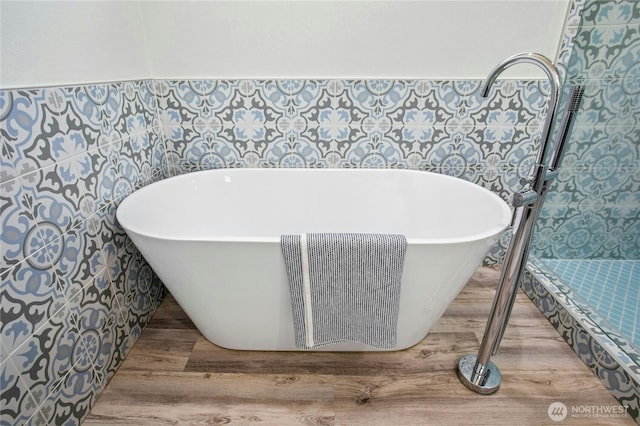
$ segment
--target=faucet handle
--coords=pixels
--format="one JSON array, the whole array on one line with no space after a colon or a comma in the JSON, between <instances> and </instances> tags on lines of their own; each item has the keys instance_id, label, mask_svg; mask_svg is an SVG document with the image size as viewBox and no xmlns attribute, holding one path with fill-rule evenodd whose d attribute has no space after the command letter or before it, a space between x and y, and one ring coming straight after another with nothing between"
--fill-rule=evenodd
<instances>
[{"instance_id":1,"label":"faucet handle","mask_svg":"<svg viewBox=\"0 0 640 426\"><path fill-rule=\"evenodd\" d=\"M512 206L516 208L530 205L534 203L538 200L538 194L534 191L528 190L523 192L515 193L510 195L509 200Z\"/></svg>"}]
</instances>

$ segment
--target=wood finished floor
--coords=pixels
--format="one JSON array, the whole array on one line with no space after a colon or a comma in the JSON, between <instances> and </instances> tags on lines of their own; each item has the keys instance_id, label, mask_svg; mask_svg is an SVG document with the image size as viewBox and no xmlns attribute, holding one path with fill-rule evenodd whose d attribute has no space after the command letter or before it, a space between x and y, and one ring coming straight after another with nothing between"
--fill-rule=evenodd
<instances>
[{"instance_id":1,"label":"wood finished floor","mask_svg":"<svg viewBox=\"0 0 640 426\"><path fill-rule=\"evenodd\" d=\"M97 402L84 425L237 424L396 425L448 425L635 424L631 418L578 418L569 416L561 423L552 422L547 413L550 404L557 401L565 404L571 412L571 406L619 406L616 401L577 357L525 295L520 293L499 354L493 358L503 374L502 388L494 395L482 396L469 391L457 380L456 365L461 356L477 352L499 276L498 271L480 268L426 338L414 347L403 351L383 353L260 352L232 351L215 346L203 338L171 296L167 297Z\"/></svg>"}]
</instances>

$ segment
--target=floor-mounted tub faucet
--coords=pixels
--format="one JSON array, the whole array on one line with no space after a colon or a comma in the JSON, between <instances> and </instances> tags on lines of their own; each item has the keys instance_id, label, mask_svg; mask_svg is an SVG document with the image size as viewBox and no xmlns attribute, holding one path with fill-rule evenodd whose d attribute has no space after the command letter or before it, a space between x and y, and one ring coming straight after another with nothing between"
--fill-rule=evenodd
<instances>
[{"instance_id":1,"label":"floor-mounted tub faucet","mask_svg":"<svg viewBox=\"0 0 640 426\"><path fill-rule=\"evenodd\" d=\"M505 59L493 69L481 87L481 95L486 98L491 87L499 75L505 70L515 64L526 63L536 65L544 71L550 83L550 89L547 114L543 129L539 150L531 175L521 181L525 188L519 193L512 194L509 201L514 208L512 221L513 233L505 258L499 283L479 351L477 355L466 355L460 361L458 367L458 377L466 387L480 394L490 394L498 391L501 381L501 373L490 358L496 353L503 334L506 328L517 293L519 282L526 265L532 238L534 226L540 211L548 183L545 178L549 165L545 162L551 139L551 131L559 101L559 94L561 83L559 73L551 61L544 56L536 53L521 53ZM554 153L562 153L563 138L557 142Z\"/></svg>"}]
</instances>

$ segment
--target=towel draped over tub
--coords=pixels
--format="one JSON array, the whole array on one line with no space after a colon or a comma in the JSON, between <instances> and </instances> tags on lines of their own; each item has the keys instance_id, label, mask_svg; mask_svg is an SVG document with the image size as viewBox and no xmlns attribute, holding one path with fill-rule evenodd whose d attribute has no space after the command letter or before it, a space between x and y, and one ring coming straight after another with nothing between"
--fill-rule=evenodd
<instances>
[{"instance_id":1,"label":"towel draped over tub","mask_svg":"<svg viewBox=\"0 0 640 426\"><path fill-rule=\"evenodd\" d=\"M401 279L407 244L405 236L395 234L311 233L307 234L281 236L281 247L290 287L296 346L301 349L311 349L330 344L346 341L361 343L378 349L391 349L396 346Z\"/></svg>"}]
</instances>

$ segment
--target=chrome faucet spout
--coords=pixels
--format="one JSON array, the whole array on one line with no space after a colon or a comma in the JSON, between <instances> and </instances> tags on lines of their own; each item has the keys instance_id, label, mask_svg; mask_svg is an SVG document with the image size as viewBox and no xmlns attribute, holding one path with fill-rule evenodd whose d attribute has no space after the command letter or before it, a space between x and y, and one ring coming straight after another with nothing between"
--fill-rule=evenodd
<instances>
[{"instance_id":1,"label":"chrome faucet spout","mask_svg":"<svg viewBox=\"0 0 640 426\"><path fill-rule=\"evenodd\" d=\"M480 89L482 97L486 98L491 88L501 73L512 66L518 64L531 64L541 68L544 72L550 84L550 90L548 102L548 109L541 137L541 143L536 160L536 167L531 186L534 191L538 192L542 185L547 167L543 167L543 162L548 149L551 137L551 129L558 105L561 82L560 76L554 64L546 57L540 54L527 52L514 55L504 60L495 67L484 81Z\"/></svg>"},{"instance_id":2,"label":"chrome faucet spout","mask_svg":"<svg viewBox=\"0 0 640 426\"><path fill-rule=\"evenodd\" d=\"M529 63L540 67L545 73L552 86L552 93L556 92L556 98L561 83L556 68L550 60L541 54L527 52L514 55L504 60L500 63L491 71L481 87L481 97L487 97L491 87L502 72L513 65L520 63Z\"/></svg>"}]
</instances>

